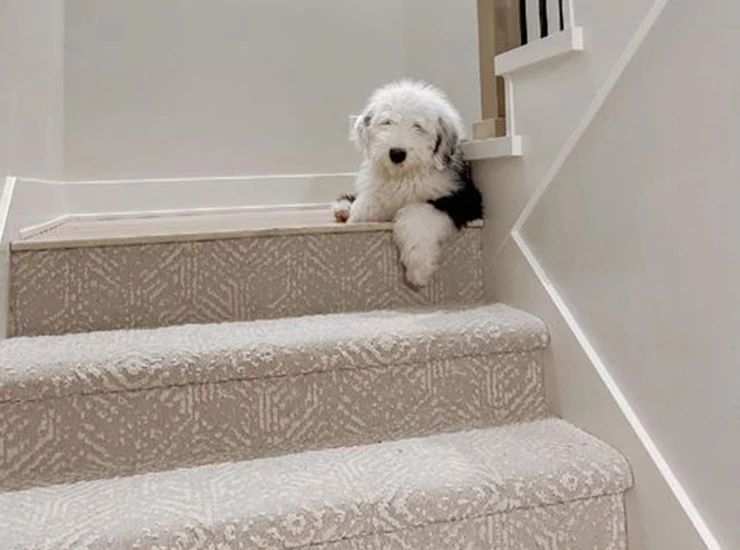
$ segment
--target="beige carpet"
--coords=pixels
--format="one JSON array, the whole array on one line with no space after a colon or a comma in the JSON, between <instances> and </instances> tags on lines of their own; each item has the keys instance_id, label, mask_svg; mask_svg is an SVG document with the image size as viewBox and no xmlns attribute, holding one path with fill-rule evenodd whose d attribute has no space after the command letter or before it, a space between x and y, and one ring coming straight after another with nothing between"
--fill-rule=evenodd
<instances>
[{"instance_id":1,"label":"beige carpet","mask_svg":"<svg viewBox=\"0 0 740 550\"><path fill-rule=\"evenodd\" d=\"M14 338L0 346L0 444L13 451L0 456L0 488L13 489L40 483L54 483L273 455L315 448L363 443L534 419L546 414L540 352L547 342L547 333L541 320L504 306L494 306L426 312L383 311L218 325L194 325L146 331L103 332L52 337Z\"/></svg>"},{"instance_id":2,"label":"beige carpet","mask_svg":"<svg viewBox=\"0 0 740 550\"><path fill-rule=\"evenodd\" d=\"M271 548L340 547L456 548L485 547L486 538L499 543L489 548L564 548L623 548L625 534L621 495L631 484L630 469L622 457L610 448L559 420L545 420L526 424L366 446L312 452L271 459L217 465L80 484L34 489L0 496L0 517L4 518L5 541L15 547L78 548Z\"/></svg>"},{"instance_id":3,"label":"beige carpet","mask_svg":"<svg viewBox=\"0 0 740 550\"><path fill-rule=\"evenodd\" d=\"M620 550L626 548L624 493L632 484L629 466L617 451L548 413L542 360L550 340L547 328L539 319L501 304L482 305L481 227L466 228L444 251L444 264L430 287L419 292L406 286L388 225L345 228L320 225L270 227L274 220L252 220L246 228L227 218L151 226L150 222L95 223L53 230L12 246L10 312L12 338L0 342L0 549L275 549L279 548L441 550Z\"/></svg>"},{"instance_id":4,"label":"beige carpet","mask_svg":"<svg viewBox=\"0 0 740 550\"><path fill-rule=\"evenodd\" d=\"M115 244L115 239L94 239L77 242L46 242L47 248L15 250L11 253L10 280L10 332L12 336L68 333L127 328L148 328L190 323L209 323L435 304L480 302L483 298L480 228L467 228L446 247L443 263L430 286L418 292L406 285L390 229L373 228L360 231L311 232L300 229L236 236L232 233L215 238L202 235L185 240Z\"/></svg>"}]
</instances>

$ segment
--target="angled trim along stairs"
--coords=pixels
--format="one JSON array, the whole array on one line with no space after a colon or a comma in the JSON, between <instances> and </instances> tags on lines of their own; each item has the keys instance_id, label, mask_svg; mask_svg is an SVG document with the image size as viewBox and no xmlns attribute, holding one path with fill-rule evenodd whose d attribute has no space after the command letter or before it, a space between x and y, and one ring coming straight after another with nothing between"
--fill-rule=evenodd
<instances>
[{"instance_id":1,"label":"angled trim along stairs","mask_svg":"<svg viewBox=\"0 0 740 550\"><path fill-rule=\"evenodd\" d=\"M710 530L701 513L689 496L612 376L609 367L589 340L584 331L526 242L521 230L545 192L560 171L598 112L670 0L657 0L651 7L592 100L583 116L562 147L543 180L533 193L518 217L509 235L496 252L501 253L510 238L517 246L584 351L598 374L668 485L702 540L710 550L720 550L720 545Z\"/></svg>"}]
</instances>

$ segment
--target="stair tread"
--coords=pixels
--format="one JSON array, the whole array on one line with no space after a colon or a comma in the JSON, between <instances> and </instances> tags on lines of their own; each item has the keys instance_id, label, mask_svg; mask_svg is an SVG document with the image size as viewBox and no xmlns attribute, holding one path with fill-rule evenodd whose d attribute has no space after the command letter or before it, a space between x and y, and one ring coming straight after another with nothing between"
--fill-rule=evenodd
<instances>
[{"instance_id":1,"label":"stair tread","mask_svg":"<svg viewBox=\"0 0 740 550\"><path fill-rule=\"evenodd\" d=\"M390 231L393 225L388 223L339 224L335 222L330 208L324 204L315 207L250 210L187 214L177 213L167 215L96 218L71 218L15 241L11 245L12 250L16 251L41 249L176 241L183 240L210 240L215 239L329 232ZM479 227L483 222L473 222L471 226Z\"/></svg>"},{"instance_id":2,"label":"stair tread","mask_svg":"<svg viewBox=\"0 0 740 550\"><path fill-rule=\"evenodd\" d=\"M4 542L10 547L63 547L87 546L140 547L198 540L202 543L236 543L250 547L299 547L382 532L393 532L437 522L447 522L619 493L632 486L629 466L617 451L563 421L552 418L529 423L362 446L307 452L293 455L38 488L0 494L0 521Z\"/></svg>"},{"instance_id":3,"label":"stair tread","mask_svg":"<svg viewBox=\"0 0 740 550\"><path fill-rule=\"evenodd\" d=\"M535 317L502 304L478 306L440 307L410 310L385 310L344 314L334 314L231 323L178 326L159 328L14 338L0 342L0 403L33 400L70 395L125 391L232 380L306 374L310 372L390 366L453 358L528 351L543 348L549 343L546 325Z\"/></svg>"}]
</instances>

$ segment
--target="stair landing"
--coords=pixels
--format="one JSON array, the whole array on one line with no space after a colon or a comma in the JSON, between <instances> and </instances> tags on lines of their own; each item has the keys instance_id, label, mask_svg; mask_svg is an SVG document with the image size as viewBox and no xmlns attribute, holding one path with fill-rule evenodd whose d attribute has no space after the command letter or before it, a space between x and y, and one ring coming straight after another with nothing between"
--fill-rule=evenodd
<instances>
[{"instance_id":1,"label":"stair landing","mask_svg":"<svg viewBox=\"0 0 740 550\"><path fill-rule=\"evenodd\" d=\"M11 244L14 251L121 244L164 242L190 240L204 240L253 236L273 236L287 234L345 233L374 231L381 232L392 229L392 223L339 224L335 222L330 207L322 205L310 205L306 207L245 209L217 212L154 214L150 215L122 216L69 217L39 228ZM470 227L480 227L483 222L474 222Z\"/></svg>"}]
</instances>

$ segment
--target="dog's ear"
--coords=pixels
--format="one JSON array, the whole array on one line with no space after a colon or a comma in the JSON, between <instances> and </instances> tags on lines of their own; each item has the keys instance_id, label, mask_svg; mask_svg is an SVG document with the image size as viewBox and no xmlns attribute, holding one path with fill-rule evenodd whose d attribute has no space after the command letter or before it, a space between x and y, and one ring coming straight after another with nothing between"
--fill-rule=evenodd
<instances>
[{"instance_id":1,"label":"dog's ear","mask_svg":"<svg viewBox=\"0 0 740 550\"><path fill-rule=\"evenodd\" d=\"M442 170L450 164L456 154L459 144L459 137L454 125L440 116L438 119L436 140L433 153L433 159L435 167L439 170Z\"/></svg>"},{"instance_id":2,"label":"dog's ear","mask_svg":"<svg viewBox=\"0 0 740 550\"><path fill-rule=\"evenodd\" d=\"M373 114L372 110L366 110L356 120L350 136L352 141L361 151L365 151L369 144L369 127L372 122Z\"/></svg>"}]
</instances>

